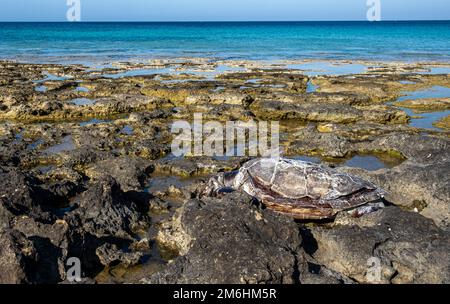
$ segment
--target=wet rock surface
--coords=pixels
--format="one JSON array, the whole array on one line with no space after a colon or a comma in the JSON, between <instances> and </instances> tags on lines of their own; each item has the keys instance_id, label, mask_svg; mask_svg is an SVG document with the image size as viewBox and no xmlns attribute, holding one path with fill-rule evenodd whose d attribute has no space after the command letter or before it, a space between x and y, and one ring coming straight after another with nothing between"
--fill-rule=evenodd
<instances>
[{"instance_id":1,"label":"wet rock surface","mask_svg":"<svg viewBox=\"0 0 450 304\"><path fill-rule=\"evenodd\" d=\"M449 115L435 122L434 123L433 125L441 129L449 131L450 129L450 115Z\"/></svg>"},{"instance_id":2,"label":"wet rock surface","mask_svg":"<svg viewBox=\"0 0 450 304\"><path fill-rule=\"evenodd\" d=\"M401 101L395 103L396 106L412 109L415 113L419 113L434 112L448 110L450 109L450 98L430 98L428 99L421 99Z\"/></svg>"},{"instance_id":3,"label":"wet rock surface","mask_svg":"<svg viewBox=\"0 0 450 304\"><path fill-rule=\"evenodd\" d=\"M83 282L152 283L440 283L449 283L450 159L448 117L443 116L431 122L433 129L415 127L416 114L448 112L448 97L421 96L432 87L450 87L449 75L423 73L433 67L425 63L360 63L368 66L364 73L352 75L314 75L288 66L303 62L289 62L273 64L244 61L155 60L148 63L116 63L105 69L93 69L80 65L30 64L0 61L0 239L0 283L67 283L67 260L72 257L80 258ZM318 162L364 178L387 190L389 207L360 218L350 218L342 214L328 222L300 222L274 213L243 193L229 193L216 198L196 198L197 190L211 175L238 169L250 157L210 157L188 154L184 157L171 156L172 122L179 120L193 121L193 113L201 113L204 121L280 121L280 143L285 157ZM381 271L373 276L373 263L379 263ZM411 98L411 92L420 92L420 98Z\"/></svg>"}]
</instances>

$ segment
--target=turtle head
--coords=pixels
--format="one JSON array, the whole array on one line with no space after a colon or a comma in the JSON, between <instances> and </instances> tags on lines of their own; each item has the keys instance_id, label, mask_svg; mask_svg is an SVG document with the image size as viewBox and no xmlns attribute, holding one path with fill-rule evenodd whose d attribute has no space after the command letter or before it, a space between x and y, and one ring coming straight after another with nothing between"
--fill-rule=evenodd
<instances>
[{"instance_id":1,"label":"turtle head","mask_svg":"<svg viewBox=\"0 0 450 304\"><path fill-rule=\"evenodd\" d=\"M205 186L200 189L199 193L199 197L210 196L216 196L221 193L225 193L237 190L233 188L234 180L238 172L230 172L228 173L221 173L209 179Z\"/></svg>"}]
</instances>

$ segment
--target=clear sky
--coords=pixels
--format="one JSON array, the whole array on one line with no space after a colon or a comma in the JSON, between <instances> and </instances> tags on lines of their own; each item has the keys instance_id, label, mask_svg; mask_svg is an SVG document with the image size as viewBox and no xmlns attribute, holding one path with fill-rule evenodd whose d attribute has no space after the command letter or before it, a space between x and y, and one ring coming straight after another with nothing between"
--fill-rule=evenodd
<instances>
[{"instance_id":1,"label":"clear sky","mask_svg":"<svg viewBox=\"0 0 450 304\"><path fill-rule=\"evenodd\" d=\"M81 16L81 21L298 21L321 20L365 20L367 11L366 0L81 0L82 9ZM66 0L0 0L0 21L65 21L67 8ZM381 0L382 9L381 20L450 20L450 0Z\"/></svg>"}]
</instances>

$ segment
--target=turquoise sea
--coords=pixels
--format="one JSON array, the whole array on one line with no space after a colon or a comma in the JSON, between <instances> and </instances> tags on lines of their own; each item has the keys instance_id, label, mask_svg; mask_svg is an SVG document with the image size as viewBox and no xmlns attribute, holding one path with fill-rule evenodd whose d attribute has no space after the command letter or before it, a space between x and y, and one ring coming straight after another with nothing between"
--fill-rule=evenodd
<instances>
[{"instance_id":1,"label":"turquoise sea","mask_svg":"<svg viewBox=\"0 0 450 304\"><path fill-rule=\"evenodd\" d=\"M83 63L95 61L111 61L168 57L206 57L222 59L249 59L262 60L285 59L350 59L424 61L450 61L450 21L403 21L399 22L222 22L162 23L0 23L0 58L34 62L62 62Z\"/></svg>"}]
</instances>

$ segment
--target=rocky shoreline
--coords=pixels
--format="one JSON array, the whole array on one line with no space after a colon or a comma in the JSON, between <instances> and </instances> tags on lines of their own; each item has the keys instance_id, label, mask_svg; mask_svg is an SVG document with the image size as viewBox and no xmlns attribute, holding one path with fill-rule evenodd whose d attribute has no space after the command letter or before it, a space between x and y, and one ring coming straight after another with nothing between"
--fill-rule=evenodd
<instances>
[{"instance_id":1,"label":"rocky shoreline","mask_svg":"<svg viewBox=\"0 0 450 304\"><path fill-rule=\"evenodd\" d=\"M192 58L173 60L154 60L144 63L119 63L100 69L79 65L35 64L0 61L0 222L0 283L61 283L66 281L66 262L71 256L81 259L83 283L368 283L368 260L376 258L382 271L378 283L450 283L450 154L449 95L444 96L450 87L450 76L439 71L450 68L446 63L362 62L321 62L332 70L307 69L311 62L287 61L272 63L252 61L216 61ZM261 120L280 121L283 156L319 162L362 177L388 190L389 207L360 218L352 218L340 215L332 221L318 222L296 221L268 210L243 193L231 193L219 198L197 199L195 192L213 173L236 170L249 157L171 157L171 124L177 120L192 120L192 113L202 113L205 121Z\"/></svg>"}]
</instances>

